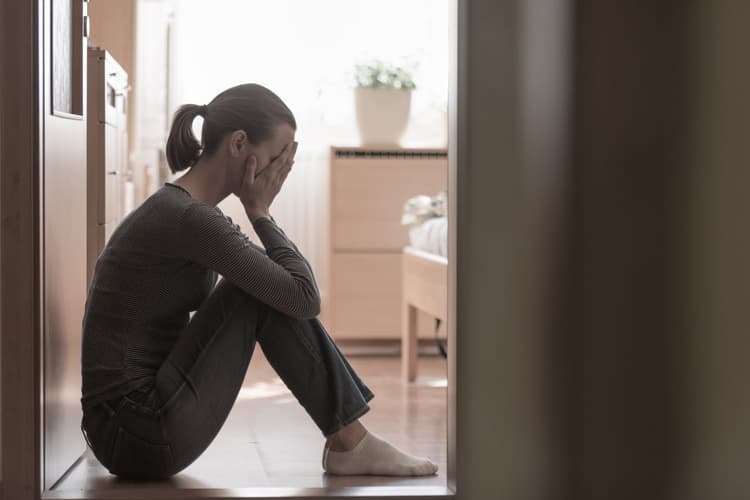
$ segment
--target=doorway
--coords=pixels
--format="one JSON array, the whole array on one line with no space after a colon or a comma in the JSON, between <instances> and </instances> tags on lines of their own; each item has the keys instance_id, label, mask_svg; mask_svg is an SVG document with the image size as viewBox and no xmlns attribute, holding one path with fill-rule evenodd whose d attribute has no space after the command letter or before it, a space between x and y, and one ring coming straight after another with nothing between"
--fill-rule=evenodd
<instances>
[{"instance_id":1,"label":"doorway","mask_svg":"<svg viewBox=\"0 0 750 500\"><path fill-rule=\"evenodd\" d=\"M429 359L425 367L419 367L423 374L423 378L427 383L426 390L430 393L442 391L442 395L443 401L442 406L430 407L426 407L428 413L437 413L442 415L442 420L438 419L436 424L446 430L447 426L446 417L447 411L447 396L445 391L447 382L447 370L439 359ZM397 406L398 410L404 413L408 418L410 412L414 412L414 407L409 405L413 403L414 398L409 394L415 392L415 385L402 385L396 386L390 385L394 381L385 381L383 387L383 393L390 393L400 391L398 397L393 399L398 403L400 400L400 406ZM420 494L420 492L426 492L446 494L450 493L445 485L445 476L442 477L442 489L434 484L427 484L425 489L421 489L413 482L410 483L418 489L410 490L406 483L400 482L378 485L384 487L395 487L394 494L399 491L406 491L401 488L407 488L410 494ZM400 371L400 366L398 358L392 359L385 358L380 366L373 369L376 377L384 371L397 373L396 380ZM56 487L64 484L66 479L72 479L73 475L69 473L67 476L61 478L62 482L56 479L52 480L52 484L57 486L51 488L48 493L52 497L65 498L63 490L54 491ZM257 391L253 393L253 386L251 385L246 393L248 400L258 400ZM336 485L336 489L349 488L356 486L365 486L360 484L344 484ZM263 383L270 387L269 391L273 392L274 379L270 378ZM197 489L204 488L216 487L216 485L200 485L196 482L193 487ZM252 381L253 371L252 365L257 365L254 360L251 364L251 370L248 375L248 380ZM369 369L366 361L362 361L362 369L364 373ZM49 478L45 475L47 471L42 476L42 481L47 483ZM441 465L443 471L447 471L447 465L444 461ZM46 2L43 7L47 9L51 7L50 2ZM85 456L76 465L81 465L85 463ZM310 487L310 485L297 485L297 487ZM258 365L259 370L263 371L263 365ZM281 401L286 396L279 394ZM315 495L322 494L321 491L313 493ZM277 493L284 494L280 489ZM74 366L74 364L68 363L68 366ZM441 368L435 369L435 366L439 367L444 366ZM247 486L235 486L241 488ZM373 494L378 493L374 489ZM356 363L358 358L354 358ZM435 421L432 422L434 426Z\"/></svg>"}]
</instances>

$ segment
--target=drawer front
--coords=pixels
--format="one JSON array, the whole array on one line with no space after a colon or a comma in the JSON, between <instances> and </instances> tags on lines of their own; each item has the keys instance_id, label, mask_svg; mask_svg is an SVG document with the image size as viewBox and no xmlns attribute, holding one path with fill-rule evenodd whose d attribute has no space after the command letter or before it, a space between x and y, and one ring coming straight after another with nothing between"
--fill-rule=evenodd
<instances>
[{"instance_id":1,"label":"drawer front","mask_svg":"<svg viewBox=\"0 0 750 500\"><path fill-rule=\"evenodd\" d=\"M126 112L127 100L127 76L121 68L108 58L105 62L104 101L104 121L115 126L123 126Z\"/></svg>"},{"instance_id":2,"label":"drawer front","mask_svg":"<svg viewBox=\"0 0 750 500\"><path fill-rule=\"evenodd\" d=\"M418 194L434 195L439 191L447 189L447 163L445 159L424 159L391 161L379 160L357 160L333 159L331 174L331 225L333 249L345 250L398 251L408 243L408 228L401 225L400 221L405 201Z\"/></svg>"},{"instance_id":3,"label":"drawer front","mask_svg":"<svg viewBox=\"0 0 750 500\"><path fill-rule=\"evenodd\" d=\"M99 212L100 216L99 223L104 224L110 223L118 221L121 213L121 192L122 160L123 154L121 140L122 136L116 127L105 125L105 162L100 173L103 177L103 196L99 197Z\"/></svg>"},{"instance_id":4,"label":"drawer front","mask_svg":"<svg viewBox=\"0 0 750 500\"><path fill-rule=\"evenodd\" d=\"M402 291L402 272L399 254L334 253L332 262L333 282L332 296L326 302L324 310L319 318L329 330L333 337L339 339L401 339ZM435 318L420 310L417 314L417 328L418 338L431 339L435 337ZM437 337L445 338L445 325L443 321Z\"/></svg>"},{"instance_id":5,"label":"drawer front","mask_svg":"<svg viewBox=\"0 0 750 500\"><path fill-rule=\"evenodd\" d=\"M401 318L401 255L396 254L334 253L332 257L332 292L329 315L331 334L337 339L378 338L400 338Z\"/></svg>"}]
</instances>

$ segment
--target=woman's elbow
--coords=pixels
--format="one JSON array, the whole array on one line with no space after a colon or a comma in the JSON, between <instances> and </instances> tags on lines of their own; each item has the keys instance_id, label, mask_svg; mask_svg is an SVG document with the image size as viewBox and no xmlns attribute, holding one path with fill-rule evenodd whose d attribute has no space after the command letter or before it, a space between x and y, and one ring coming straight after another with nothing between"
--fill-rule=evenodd
<instances>
[{"instance_id":1,"label":"woman's elbow","mask_svg":"<svg viewBox=\"0 0 750 500\"><path fill-rule=\"evenodd\" d=\"M315 290L315 293L306 294L303 305L296 313L294 316L298 319L305 320L315 318L320 314L321 308L321 301L320 296Z\"/></svg>"},{"instance_id":2,"label":"woman's elbow","mask_svg":"<svg viewBox=\"0 0 750 500\"><path fill-rule=\"evenodd\" d=\"M311 319L316 317L320 314L321 310L321 302L320 298L317 294L309 303L306 309L305 319Z\"/></svg>"}]
</instances>

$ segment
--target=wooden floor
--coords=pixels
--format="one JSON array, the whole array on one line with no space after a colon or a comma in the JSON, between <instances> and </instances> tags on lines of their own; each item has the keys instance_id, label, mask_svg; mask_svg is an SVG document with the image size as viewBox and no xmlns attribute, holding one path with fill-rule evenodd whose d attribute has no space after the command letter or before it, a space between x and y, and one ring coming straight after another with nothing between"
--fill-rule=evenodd
<instances>
[{"instance_id":1,"label":"wooden floor","mask_svg":"<svg viewBox=\"0 0 750 500\"><path fill-rule=\"evenodd\" d=\"M190 489L276 487L334 489L367 486L411 486L446 487L446 397L447 373L445 359L434 356L420 358L418 381L407 385L400 380L400 358L377 356L349 356L348 360L376 395L370 404L372 410L360 420L371 430L411 453L431 457L440 467L438 475L423 478L355 477L326 476L321 467L323 436L270 367L260 349L256 349L241 393L223 428L213 443L196 462L168 481L149 483L123 481L109 474L88 451L66 477L55 486L54 493L134 488L165 489L181 488Z\"/></svg>"}]
</instances>

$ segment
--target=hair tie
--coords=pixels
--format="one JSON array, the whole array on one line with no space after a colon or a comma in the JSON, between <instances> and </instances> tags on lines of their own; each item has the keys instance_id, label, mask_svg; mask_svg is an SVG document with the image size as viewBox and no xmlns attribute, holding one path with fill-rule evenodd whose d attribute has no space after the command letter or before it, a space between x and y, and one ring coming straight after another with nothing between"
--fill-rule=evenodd
<instances>
[{"instance_id":1,"label":"hair tie","mask_svg":"<svg viewBox=\"0 0 750 500\"><path fill-rule=\"evenodd\" d=\"M205 117L206 117L208 108L207 109L207 105L203 104L205 105L200 106L198 111L198 115Z\"/></svg>"}]
</instances>

